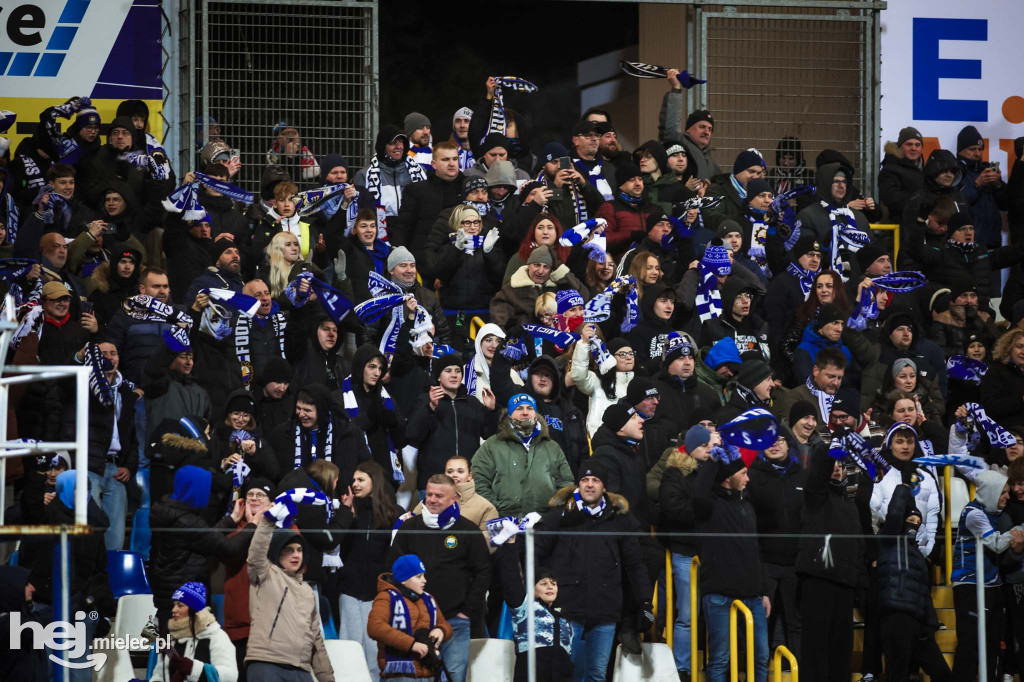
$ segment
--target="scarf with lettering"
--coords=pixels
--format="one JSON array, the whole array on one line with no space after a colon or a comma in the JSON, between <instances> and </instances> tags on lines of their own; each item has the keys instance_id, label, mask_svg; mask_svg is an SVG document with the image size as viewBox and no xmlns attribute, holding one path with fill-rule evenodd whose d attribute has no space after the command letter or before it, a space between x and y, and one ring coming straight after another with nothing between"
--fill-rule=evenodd
<instances>
[{"instance_id":1,"label":"scarf with lettering","mask_svg":"<svg viewBox=\"0 0 1024 682\"><path fill-rule=\"evenodd\" d=\"M352 375L344 379L342 384L343 406L350 419L357 417L361 413L352 384ZM388 445L390 456L390 462L392 470L392 480L401 484L405 479L402 469L402 460L389 434L388 436ZM379 400L382 402L384 409L395 412L394 404L384 385L379 385ZM378 397L368 393L367 399L375 401Z\"/></svg>"},{"instance_id":2,"label":"scarf with lettering","mask_svg":"<svg viewBox=\"0 0 1024 682\"><path fill-rule=\"evenodd\" d=\"M870 242L870 238L868 234L859 228L854 212L846 206L836 207L822 200L820 204L828 214L832 229L830 253L832 269L840 273L845 282L849 279L848 273L844 272L840 248L854 253Z\"/></svg>"},{"instance_id":3,"label":"scarf with lettering","mask_svg":"<svg viewBox=\"0 0 1024 682\"><path fill-rule=\"evenodd\" d=\"M287 316L281 312L276 301L272 303L271 313L267 317L256 315L251 318L242 314L236 317L234 327L234 344L236 356L240 364L244 386L248 388L254 376L254 368L252 363L251 336L254 322L258 327L265 327L268 322L272 325L273 335L277 341L279 357L285 358L285 330L287 326Z\"/></svg>"},{"instance_id":4,"label":"scarf with lettering","mask_svg":"<svg viewBox=\"0 0 1024 682\"><path fill-rule=\"evenodd\" d=\"M982 379L988 371L989 367L987 363L962 355L953 355L947 361L947 372L950 379L965 381L980 385Z\"/></svg>"},{"instance_id":5,"label":"scarf with lettering","mask_svg":"<svg viewBox=\"0 0 1024 682\"><path fill-rule=\"evenodd\" d=\"M503 89L507 88L514 91L531 94L537 92L539 88L531 82L518 77L507 76L503 77L494 77L495 84L488 124L487 133L499 133L507 136L507 123L503 97Z\"/></svg>"},{"instance_id":6,"label":"scarf with lettering","mask_svg":"<svg viewBox=\"0 0 1024 682\"><path fill-rule=\"evenodd\" d=\"M589 215L587 207L581 191L575 182L571 181L563 185L563 191L568 191L570 197L575 219L577 223L584 223L588 221ZM552 187L553 183L548 178L542 167L534 181L541 183L545 187Z\"/></svg>"},{"instance_id":7,"label":"scarf with lettering","mask_svg":"<svg viewBox=\"0 0 1024 682\"><path fill-rule=\"evenodd\" d=\"M198 198L198 185L202 185L232 199L248 205L252 203L254 199L252 194L238 187L219 178L195 171L196 182L184 184L176 189L160 203L168 213L180 213L184 221L189 222L201 219L206 213Z\"/></svg>"}]
</instances>

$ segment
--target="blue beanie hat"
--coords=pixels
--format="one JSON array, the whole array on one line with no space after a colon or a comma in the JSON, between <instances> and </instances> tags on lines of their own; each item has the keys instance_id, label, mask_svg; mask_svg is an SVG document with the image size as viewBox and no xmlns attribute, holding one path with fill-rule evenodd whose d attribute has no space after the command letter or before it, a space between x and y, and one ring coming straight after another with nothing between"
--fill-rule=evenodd
<instances>
[{"instance_id":1,"label":"blue beanie hat","mask_svg":"<svg viewBox=\"0 0 1024 682\"><path fill-rule=\"evenodd\" d=\"M420 558L414 554L407 554L399 557L394 563L392 567L392 573L395 579L401 582L426 572L426 568Z\"/></svg>"},{"instance_id":2,"label":"blue beanie hat","mask_svg":"<svg viewBox=\"0 0 1024 682\"><path fill-rule=\"evenodd\" d=\"M705 355L704 360L705 364L712 369L716 370L724 364L733 363L737 365L742 365L742 360L733 338L731 337L723 337L711 347ZM739 367L734 368L737 372Z\"/></svg>"},{"instance_id":3,"label":"blue beanie hat","mask_svg":"<svg viewBox=\"0 0 1024 682\"><path fill-rule=\"evenodd\" d=\"M528 404L536 410L537 406L536 402L533 397L526 393L519 393L509 398L507 405L507 411L510 415L520 404Z\"/></svg>"},{"instance_id":4,"label":"blue beanie hat","mask_svg":"<svg viewBox=\"0 0 1024 682\"><path fill-rule=\"evenodd\" d=\"M721 245L708 245L705 250L701 262L718 276L728 276L731 272L731 264L726 247Z\"/></svg>"},{"instance_id":5,"label":"blue beanie hat","mask_svg":"<svg viewBox=\"0 0 1024 682\"><path fill-rule=\"evenodd\" d=\"M557 311L558 314L563 314L573 307L585 305L585 301L578 291L574 289L564 289L555 292Z\"/></svg>"},{"instance_id":6,"label":"blue beanie hat","mask_svg":"<svg viewBox=\"0 0 1024 682\"><path fill-rule=\"evenodd\" d=\"M686 431L684 440L686 452L691 454L699 447L709 443L711 436L711 431L706 427L701 424L696 424Z\"/></svg>"},{"instance_id":7,"label":"blue beanie hat","mask_svg":"<svg viewBox=\"0 0 1024 682\"><path fill-rule=\"evenodd\" d=\"M542 153L542 158L544 163L555 161L561 157L568 157L569 155L568 151L565 146L558 142L549 142L544 147Z\"/></svg>"},{"instance_id":8,"label":"blue beanie hat","mask_svg":"<svg viewBox=\"0 0 1024 682\"><path fill-rule=\"evenodd\" d=\"M736 175L743 171L755 166L765 167L764 160L758 151L754 149L748 149L739 153L733 165L733 175Z\"/></svg>"},{"instance_id":9,"label":"blue beanie hat","mask_svg":"<svg viewBox=\"0 0 1024 682\"><path fill-rule=\"evenodd\" d=\"M172 595L172 600L181 602L196 612L200 611L206 607L207 599L207 591L205 585L199 582L190 581L178 588Z\"/></svg>"}]
</instances>

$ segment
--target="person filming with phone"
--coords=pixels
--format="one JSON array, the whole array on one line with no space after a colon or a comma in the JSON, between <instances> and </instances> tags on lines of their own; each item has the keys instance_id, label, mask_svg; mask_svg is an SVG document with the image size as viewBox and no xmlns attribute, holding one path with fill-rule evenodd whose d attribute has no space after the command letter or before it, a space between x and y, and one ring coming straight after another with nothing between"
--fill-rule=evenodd
<instances>
[{"instance_id":1,"label":"person filming with phone","mask_svg":"<svg viewBox=\"0 0 1024 682\"><path fill-rule=\"evenodd\" d=\"M970 214L974 217L975 241L990 248L1001 246L1002 219L999 211L1007 209L1007 199L1004 195L1006 186L1002 178L999 163L984 160L986 142L976 127L967 125L959 133L957 139L957 160L962 169L963 179L960 190L963 197L970 206Z\"/></svg>"},{"instance_id":2,"label":"person filming with phone","mask_svg":"<svg viewBox=\"0 0 1024 682\"><path fill-rule=\"evenodd\" d=\"M554 214L562 225L571 227L596 216L597 210L604 202L604 198L599 191L584 178L571 162L568 151L563 145L557 142L549 142L543 149L541 156L542 164L541 169L535 179L547 188L534 190L546 196L547 211ZM540 202L537 202L537 214L541 209ZM529 206L529 201L524 201L524 207Z\"/></svg>"}]
</instances>

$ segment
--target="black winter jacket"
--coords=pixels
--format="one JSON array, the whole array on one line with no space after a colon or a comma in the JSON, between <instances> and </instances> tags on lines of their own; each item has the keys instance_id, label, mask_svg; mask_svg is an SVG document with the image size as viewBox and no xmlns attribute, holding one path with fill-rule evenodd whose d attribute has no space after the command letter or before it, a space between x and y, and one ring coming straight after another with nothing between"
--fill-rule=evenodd
<instances>
[{"instance_id":1,"label":"black winter jacket","mask_svg":"<svg viewBox=\"0 0 1024 682\"><path fill-rule=\"evenodd\" d=\"M388 571L387 558L391 543L391 534L374 528L374 522L371 499L367 498L354 498L355 514L350 517L349 531L342 536L340 555L344 565L338 572L340 593L351 596L362 601L372 601L376 595L377 576ZM389 529L396 519L388 519Z\"/></svg>"},{"instance_id":2,"label":"black winter jacket","mask_svg":"<svg viewBox=\"0 0 1024 682\"><path fill-rule=\"evenodd\" d=\"M992 362L980 385L980 401L991 418L1002 424L1019 423L1024 415L1024 371L1012 362L1007 363L999 362Z\"/></svg>"},{"instance_id":3,"label":"black winter jacket","mask_svg":"<svg viewBox=\"0 0 1024 682\"><path fill-rule=\"evenodd\" d=\"M189 231L189 225L181 219L181 214L167 213L164 222L163 247L168 265L168 275L172 300L177 304L185 301L186 294L194 280L202 274L212 263L208 249L212 239L197 239Z\"/></svg>"},{"instance_id":4,"label":"black winter jacket","mask_svg":"<svg viewBox=\"0 0 1024 682\"><path fill-rule=\"evenodd\" d=\"M470 460L480 446L480 442L496 432L496 412L487 410L477 398L468 394L464 386L460 386L454 399L445 395L439 402L435 411L430 409L430 394L423 394L418 397L406 426L406 435L411 445L418 447L417 468L417 489L424 490L428 479L432 475L444 472L444 465L449 457L462 456Z\"/></svg>"},{"instance_id":5,"label":"black winter jacket","mask_svg":"<svg viewBox=\"0 0 1024 682\"><path fill-rule=\"evenodd\" d=\"M697 521L694 510L694 485L700 464L683 449L675 450L668 459L667 466L662 477L659 492L659 518L658 531L666 534L660 536L660 540L671 552L691 557L699 554L699 538L674 535L680 533L694 533Z\"/></svg>"},{"instance_id":6,"label":"black winter jacket","mask_svg":"<svg viewBox=\"0 0 1024 682\"><path fill-rule=\"evenodd\" d=\"M923 624L937 622L930 593L929 564L919 548L917 542L907 537L903 527L907 511L914 503L914 498L908 486L899 484L892 495L885 520L880 528L878 565L879 614L903 613L911 616Z\"/></svg>"},{"instance_id":7,"label":"black winter jacket","mask_svg":"<svg viewBox=\"0 0 1024 682\"><path fill-rule=\"evenodd\" d=\"M854 536L863 533L856 502L845 497L843 488L832 484L831 477L835 461L829 455L828 446L820 442L812 452L810 465L804 487L804 505L801 530L805 536L800 541L800 548L796 563L797 572L801 575L829 580L851 588L857 585L859 568L863 559L864 544L861 538L830 538L826 547L826 535L847 535Z\"/></svg>"},{"instance_id":8,"label":"black winter jacket","mask_svg":"<svg viewBox=\"0 0 1024 682\"><path fill-rule=\"evenodd\" d=\"M619 494L626 498L632 513L642 528L647 528L654 519L646 488L646 477L648 469L640 453L624 439L611 431L607 426L601 425L595 434L591 442L593 450L592 461L598 461L605 466L609 477L604 483L606 490Z\"/></svg>"},{"instance_id":9,"label":"black winter jacket","mask_svg":"<svg viewBox=\"0 0 1024 682\"><path fill-rule=\"evenodd\" d=\"M697 408L717 409L721 402L714 389L697 380L696 373L685 379L672 375L667 370L663 370L652 378L660 393L660 401L653 417L653 424L660 426L668 422L673 426L668 430L678 433L691 426L690 415Z\"/></svg>"},{"instance_id":10,"label":"black winter jacket","mask_svg":"<svg viewBox=\"0 0 1024 682\"><path fill-rule=\"evenodd\" d=\"M456 248L454 244L449 243L437 250L433 268L433 275L442 282L439 292L440 304L444 310L481 310L488 311L491 299L501 286L501 282L505 261L503 253L496 247L488 253L484 253L483 249L476 249L472 255Z\"/></svg>"},{"instance_id":11,"label":"black winter jacket","mask_svg":"<svg viewBox=\"0 0 1024 682\"><path fill-rule=\"evenodd\" d=\"M915 162L903 157L898 147L890 142L885 147L885 153L878 178L879 199L888 209L889 222L899 222L904 213L904 207L911 196L923 186L924 182L923 169Z\"/></svg>"},{"instance_id":12,"label":"black winter jacket","mask_svg":"<svg viewBox=\"0 0 1024 682\"><path fill-rule=\"evenodd\" d=\"M624 584L628 584L630 595L651 595L649 579L643 565L637 535L642 529L629 510L629 505L623 496L605 492L605 508L599 516L592 516L576 508L573 499L574 484L558 491L550 502L552 509L545 514L538 528L563 533L536 536L537 564L551 569L559 578L559 602L564 616L571 620L599 623L618 622L626 611L632 612L639 604L624 604Z\"/></svg>"},{"instance_id":13,"label":"black winter jacket","mask_svg":"<svg viewBox=\"0 0 1024 682\"><path fill-rule=\"evenodd\" d=\"M757 528L760 535L760 554L764 562L786 566L794 565L798 549L798 541L795 536L801 532L801 514L806 473L791 452L784 467L778 468L761 456L757 457L748 468L749 480L746 492L756 512Z\"/></svg>"},{"instance_id":14,"label":"black winter jacket","mask_svg":"<svg viewBox=\"0 0 1024 682\"><path fill-rule=\"evenodd\" d=\"M88 433L88 467L90 472L103 475L108 453L112 439L115 416L115 406L104 406L90 391ZM120 449L115 458L116 466L128 469L134 479L138 462L138 443L134 421L135 403L139 397L123 380L116 389L121 406L117 425ZM64 426L66 440L74 440L76 427L72 413Z\"/></svg>"},{"instance_id":15,"label":"black winter jacket","mask_svg":"<svg viewBox=\"0 0 1024 682\"><path fill-rule=\"evenodd\" d=\"M429 170L426 181L411 184L404 189L399 213L388 221L389 240L395 246L405 246L413 253L418 263L422 261L425 246L435 221L442 210L456 205L461 202L461 189L464 178L461 172L453 180L447 181L438 177L434 171ZM428 273L429 277L435 277L436 273Z\"/></svg>"}]
</instances>

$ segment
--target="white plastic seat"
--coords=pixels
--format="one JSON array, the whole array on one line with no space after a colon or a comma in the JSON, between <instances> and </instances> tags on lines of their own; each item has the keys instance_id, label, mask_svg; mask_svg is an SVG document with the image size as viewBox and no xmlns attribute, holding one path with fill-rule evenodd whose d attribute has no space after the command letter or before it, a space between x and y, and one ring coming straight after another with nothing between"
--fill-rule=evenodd
<instances>
[{"instance_id":1,"label":"white plastic seat","mask_svg":"<svg viewBox=\"0 0 1024 682\"><path fill-rule=\"evenodd\" d=\"M515 646L512 641L496 639L472 639L470 643L469 659L466 682L512 682L515 668Z\"/></svg>"},{"instance_id":2,"label":"white plastic seat","mask_svg":"<svg viewBox=\"0 0 1024 682\"><path fill-rule=\"evenodd\" d=\"M624 655L620 645L616 649L613 678L619 682L678 682L679 677L676 668L672 650L666 643L642 643L642 655Z\"/></svg>"},{"instance_id":3,"label":"white plastic seat","mask_svg":"<svg viewBox=\"0 0 1024 682\"><path fill-rule=\"evenodd\" d=\"M348 682L373 682L367 667L363 647L359 642L348 640L336 640L325 640L324 644L336 678Z\"/></svg>"},{"instance_id":4,"label":"white plastic seat","mask_svg":"<svg viewBox=\"0 0 1024 682\"><path fill-rule=\"evenodd\" d=\"M951 477L950 498L950 510L951 526L953 530L955 541L955 535L963 508L970 500L968 487L965 481L956 476ZM941 527L939 531L941 535Z\"/></svg>"},{"instance_id":5,"label":"white plastic seat","mask_svg":"<svg viewBox=\"0 0 1024 682\"><path fill-rule=\"evenodd\" d=\"M108 638L121 637L139 639L150 617L157 615L152 594L132 594L122 596L118 599L116 613ZM145 675L145 670L137 671L133 669L129 651L95 648L95 653L107 653L107 661L94 678L98 682L120 682Z\"/></svg>"}]
</instances>

